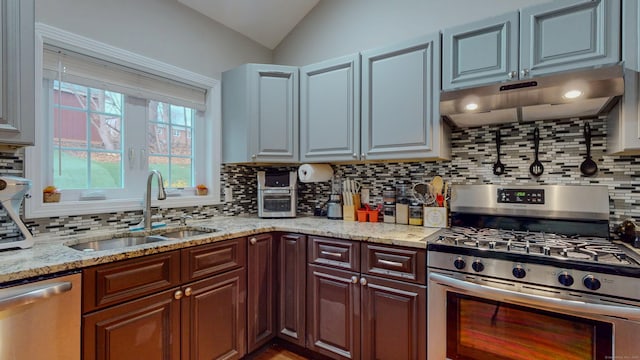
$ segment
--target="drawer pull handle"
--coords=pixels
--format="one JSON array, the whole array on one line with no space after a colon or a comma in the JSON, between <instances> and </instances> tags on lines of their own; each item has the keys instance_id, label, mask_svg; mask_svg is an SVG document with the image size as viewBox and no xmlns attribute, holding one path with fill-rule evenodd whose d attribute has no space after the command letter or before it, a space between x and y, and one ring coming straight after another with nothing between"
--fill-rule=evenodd
<instances>
[{"instance_id":1,"label":"drawer pull handle","mask_svg":"<svg viewBox=\"0 0 640 360\"><path fill-rule=\"evenodd\" d=\"M342 258L342 254L334 252L325 251L321 251L321 254L324 255L329 256Z\"/></svg>"},{"instance_id":2,"label":"drawer pull handle","mask_svg":"<svg viewBox=\"0 0 640 360\"><path fill-rule=\"evenodd\" d=\"M183 297L183 292L181 290L177 290L174 294L174 299L179 300Z\"/></svg>"},{"instance_id":3,"label":"drawer pull handle","mask_svg":"<svg viewBox=\"0 0 640 360\"><path fill-rule=\"evenodd\" d=\"M379 259L378 262L385 265L395 267L403 267L403 264L399 262L392 261L381 259Z\"/></svg>"}]
</instances>

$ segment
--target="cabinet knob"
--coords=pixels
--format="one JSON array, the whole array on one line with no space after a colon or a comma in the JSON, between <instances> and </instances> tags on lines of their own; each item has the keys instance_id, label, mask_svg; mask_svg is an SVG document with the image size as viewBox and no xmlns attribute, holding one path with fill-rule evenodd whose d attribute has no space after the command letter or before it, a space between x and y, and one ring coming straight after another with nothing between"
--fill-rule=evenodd
<instances>
[{"instance_id":1,"label":"cabinet knob","mask_svg":"<svg viewBox=\"0 0 640 360\"><path fill-rule=\"evenodd\" d=\"M184 294L183 293L181 290L177 290L174 294L174 299L179 300L182 298Z\"/></svg>"},{"instance_id":2,"label":"cabinet knob","mask_svg":"<svg viewBox=\"0 0 640 360\"><path fill-rule=\"evenodd\" d=\"M251 237L249 241L251 245L255 245L257 243L257 239L255 237Z\"/></svg>"},{"instance_id":3,"label":"cabinet knob","mask_svg":"<svg viewBox=\"0 0 640 360\"><path fill-rule=\"evenodd\" d=\"M357 153L354 152L352 155L354 158L357 158Z\"/></svg>"},{"instance_id":4,"label":"cabinet knob","mask_svg":"<svg viewBox=\"0 0 640 360\"><path fill-rule=\"evenodd\" d=\"M516 78L517 75L517 71L512 71L508 73L508 77L509 79L513 79Z\"/></svg>"},{"instance_id":5,"label":"cabinet knob","mask_svg":"<svg viewBox=\"0 0 640 360\"><path fill-rule=\"evenodd\" d=\"M258 156L256 154L252 154L251 157L253 159L254 159Z\"/></svg>"},{"instance_id":6,"label":"cabinet knob","mask_svg":"<svg viewBox=\"0 0 640 360\"><path fill-rule=\"evenodd\" d=\"M362 153L361 156L362 159L365 159L366 158L366 154L364 153Z\"/></svg>"},{"instance_id":7,"label":"cabinet knob","mask_svg":"<svg viewBox=\"0 0 640 360\"><path fill-rule=\"evenodd\" d=\"M184 291L184 295L187 296L187 297L192 295L192 289L191 287L187 287Z\"/></svg>"},{"instance_id":8,"label":"cabinet knob","mask_svg":"<svg viewBox=\"0 0 640 360\"><path fill-rule=\"evenodd\" d=\"M360 280L360 284L363 286L366 286L368 283L366 279L367 278L362 277Z\"/></svg>"},{"instance_id":9,"label":"cabinet knob","mask_svg":"<svg viewBox=\"0 0 640 360\"><path fill-rule=\"evenodd\" d=\"M351 278L351 282L354 284L357 284L358 283L358 279L357 276L352 276Z\"/></svg>"},{"instance_id":10,"label":"cabinet knob","mask_svg":"<svg viewBox=\"0 0 640 360\"><path fill-rule=\"evenodd\" d=\"M528 77L529 73L529 69L522 69L520 73L522 78L527 77Z\"/></svg>"}]
</instances>

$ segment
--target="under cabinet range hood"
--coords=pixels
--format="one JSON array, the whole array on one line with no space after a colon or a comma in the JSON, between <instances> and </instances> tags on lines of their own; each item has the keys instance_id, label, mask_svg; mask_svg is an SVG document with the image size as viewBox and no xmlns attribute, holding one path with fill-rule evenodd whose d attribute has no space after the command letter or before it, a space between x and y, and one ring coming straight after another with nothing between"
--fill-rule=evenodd
<instances>
[{"instance_id":1,"label":"under cabinet range hood","mask_svg":"<svg viewBox=\"0 0 640 360\"><path fill-rule=\"evenodd\" d=\"M609 111L624 91L623 68L621 64L586 70L559 73L522 80L442 92L440 99L440 114L459 127L472 127L493 124L602 115Z\"/></svg>"}]
</instances>

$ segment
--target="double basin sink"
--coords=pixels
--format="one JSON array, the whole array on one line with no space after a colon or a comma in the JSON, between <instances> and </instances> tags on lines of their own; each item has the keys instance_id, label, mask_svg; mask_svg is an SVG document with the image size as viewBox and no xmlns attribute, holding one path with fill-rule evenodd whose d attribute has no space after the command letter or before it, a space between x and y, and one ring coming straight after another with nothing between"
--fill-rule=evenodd
<instances>
[{"instance_id":1,"label":"double basin sink","mask_svg":"<svg viewBox=\"0 0 640 360\"><path fill-rule=\"evenodd\" d=\"M167 229L159 231L155 230L148 234L150 232L138 231L133 231L115 235L109 238L66 245L69 247L76 250L87 252L116 249L145 244L159 242L168 240L185 239L218 231L217 229L188 227L177 229Z\"/></svg>"}]
</instances>

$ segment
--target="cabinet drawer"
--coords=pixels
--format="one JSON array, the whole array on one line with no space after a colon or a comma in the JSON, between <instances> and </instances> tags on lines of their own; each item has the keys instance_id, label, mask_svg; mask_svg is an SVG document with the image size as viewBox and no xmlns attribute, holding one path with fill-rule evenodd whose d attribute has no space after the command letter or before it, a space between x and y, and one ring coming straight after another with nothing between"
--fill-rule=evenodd
<instances>
[{"instance_id":1,"label":"cabinet drawer","mask_svg":"<svg viewBox=\"0 0 640 360\"><path fill-rule=\"evenodd\" d=\"M422 284L425 284L426 272L426 250L396 247L371 244L363 244L362 255L362 273L363 273Z\"/></svg>"},{"instance_id":2,"label":"cabinet drawer","mask_svg":"<svg viewBox=\"0 0 640 360\"><path fill-rule=\"evenodd\" d=\"M141 258L122 261L98 266L84 270L83 275L83 313L169 288L180 284L180 251L171 252L148 256Z\"/></svg>"},{"instance_id":3,"label":"cabinet drawer","mask_svg":"<svg viewBox=\"0 0 640 360\"><path fill-rule=\"evenodd\" d=\"M182 278L184 282L218 274L224 272L243 267L246 262L246 238L240 238L212 244L188 248L182 250Z\"/></svg>"},{"instance_id":4,"label":"cabinet drawer","mask_svg":"<svg viewBox=\"0 0 640 360\"><path fill-rule=\"evenodd\" d=\"M359 271L360 267L359 260L359 243L346 240L309 236L308 241L309 241L308 256L309 262L312 263L340 268L355 271Z\"/></svg>"}]
</instances>

